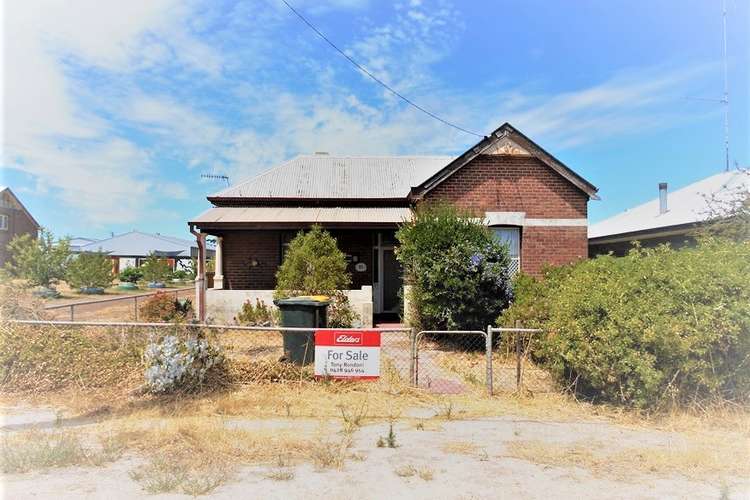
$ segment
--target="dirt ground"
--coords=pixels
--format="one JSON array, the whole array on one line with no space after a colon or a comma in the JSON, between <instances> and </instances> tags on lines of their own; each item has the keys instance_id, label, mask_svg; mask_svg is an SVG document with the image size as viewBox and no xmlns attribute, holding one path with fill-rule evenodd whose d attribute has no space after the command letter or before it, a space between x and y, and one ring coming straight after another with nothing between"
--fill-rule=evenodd
<instances>
[{"instance_id":1,"label":"dirt ground","mask_svg":"<svg viewBox=\"0 0 750 500\"><path fill-rule=\"evenodd\" d=\"M212 498L316 498L339 499L420 498L457 499L522 498L669 498L750 499L750 478L746 475L748 455L693 458L688 451L695 443L691 433L622 424L599 418L571 419L552 414L545 418L521 413L469 418L447 415L444 409L421 405L401 412L398 417L363 422L347 434L352 437L338 465L321 468L302 454L297 460L281 461L270 460L235 467L208 496ZM190 498L186 493L147 493L132 472L146 461L141 453L128 449L115 461L98 466L69 466L2 475L2 498L16 499L33 498ZM346 422L339 418L309 418L302 416L257 418L245 416L205 414L201 418L228 430L261 435L332 439L323 446L337 447ZM133 424L127 417L98 420L65 417L54 407L9 406L5 405L1 431L4 437L34 429L44 432L72 431L83 434L106 427L119 428ZM738 450L749 450L746 429L734 436L741 441ZM149 428L165 426L171 417L157 417L148 423ZM726 460L741 464L718 473L714 469ZM391 423L393 427L393 449L386 444ZM703 455L712 453L710 446L699 449ZM726 434L719 434L716 439L728 439Z\"/></svg>"}]
</instances>

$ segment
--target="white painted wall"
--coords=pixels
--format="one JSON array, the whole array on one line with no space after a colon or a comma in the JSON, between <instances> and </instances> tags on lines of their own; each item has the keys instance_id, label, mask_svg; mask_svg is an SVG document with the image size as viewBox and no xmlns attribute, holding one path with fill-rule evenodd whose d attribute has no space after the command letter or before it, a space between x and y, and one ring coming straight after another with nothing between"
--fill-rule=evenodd
<instances>
[{"instance_id":1,"label":"white painted wall","mask_svg":"<svg viewBox=\"0 0 750 500\"><path fill-rule=\"evenodd\" d=\"M234 290L206 289L206 315L208 323L229 324L235 323L234 319L244 303L249 300L253 305L258 298L273 308L273 290ZM360 290L345 290L353 308L362 320L361 327L367 328L372 327L372 318L373 310L371 286L363 286Z\"/></svg>"}]
</instances>

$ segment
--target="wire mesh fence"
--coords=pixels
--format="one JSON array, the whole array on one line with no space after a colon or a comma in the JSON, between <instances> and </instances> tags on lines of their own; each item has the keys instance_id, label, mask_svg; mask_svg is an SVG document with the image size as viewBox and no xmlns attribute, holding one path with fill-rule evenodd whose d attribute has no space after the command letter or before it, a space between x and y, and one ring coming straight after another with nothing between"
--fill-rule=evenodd
<instances>
[{"instance_id":1,"label":"wire mesh fence","mask_svg":"<svg viewBox=\"0 0 750 500\"><path fill-rule=\"evenodd\" d=\"M439 394L492 394L521 391L544 392L555 390L548 373L534 364L530 357L538 330L515 328L489 328L485 331L414 331L407 328L369 329L380 334L379 378L376 383L389 391L412 387ZM285 348L284 336L309 338L314 330L299 328L189 324L81 321L53 321L31 320L13 322L41 328L51 328L50 335L59 334L67 328L75 328L81 333L97 338L110 337L108 343L129 342L130 349L144 349L149 342L157 342L166 335L185 337L200 335L208 339L221 350L227 361L229 382L236 384L316 380L313 363L301 365L290 361L289 353ZM307 347L314 352L315 347L313 343ZM337 331L341 329L315 329Z\"/></svg>"},{"instance_id":2,"label":"wire mesh fence","mask_svg":"<svg viewBox=\"0 0 750 500\"><path fill-rule=\"evenodd\" d=\"M194 295L194 288L185 287L176 289L172 288L158 290L151 293L142 293L109 298L101 297L96 299L69 301L68 303L47 305L44 309L47 317L54 320L84 321L95 320L128 321L140 321L140 310L146 301L158 293L165 294L171 297L182 299L191 299Z\"/></svg>"},{"instance_id":3,"label":"wire mesh fence","mask_svg":"<svg viewBox=\"0 0 750 500\"><path fill-rule=\"evenodd\" d=\"M493 335L492 350L492 387L493 393L523 392L540 393L555 391L555 386L550 374L535 363L532 358L534 347L539 340L538 335L540 330L517 328L491 329Z\"/></svg>"}]
</instances>

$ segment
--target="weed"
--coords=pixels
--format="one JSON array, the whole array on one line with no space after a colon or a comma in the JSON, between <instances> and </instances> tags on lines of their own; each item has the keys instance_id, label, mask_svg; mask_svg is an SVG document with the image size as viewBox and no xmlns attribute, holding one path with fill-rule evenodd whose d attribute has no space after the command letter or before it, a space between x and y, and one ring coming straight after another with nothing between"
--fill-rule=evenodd
<instances>
[{"instance_id":1,"label":"weed","mask_svg":"<svg viewBox=\"0 0 750 500\"><path fill-rule=\"evenodd\" d=\"M277 481L288 481L294 479L296 473L292 470L283 468L276 468L265 474L265 478Z\"/></svg>"},{"instance_id":2,"label":"weed","mask_svg":"<svg viewBox=\"0 0 750 500\"><path fill-rule=\"evenodd\" d=\"M452 401L448 400L441 403L437 410L437 415L448 420L453 420L453 410L454 410Z\"/></svg>"},{"instance_id":3,"label":"weed","mask_svg":"<svg viewBox=\"0 0 750 500\"><path fill-rule=\"evenodd\" d=\"M130 478L139 483L146 492L153 494L172 492L177 491L179 487L185 480L187 476L187 472L180 464L176 464L163 457L159 457L146 464L141 466L130 472Z\"/></svg>"},{"instance_id":4,"label":"weed","mask_svg":"<svg viewBox=\"0 0 750 500\"><path fill-rule=\"evenodd\" d=\"M189 495L196 496L208 494L227 480L230 473L226 467L217 463L210 464L195 462L187 459L165 455L161 455L153 458L148 462L130 472L130 477L141 485L144 491L152 494L176 492L182 492Z\"/></svg>"},{"instance_id":5,"label":"weed","mask_svg":"<svg viewBox=\"0 0 750 500\"><path fill-rule=\"evenodd\" d=\"M394 469L395 474L400 477L412 477L416 475L425 481L429 481L434 478L434 474L433 470L427 467L418 468L409 464L405 464L407 465L402 465Z\"/></svg>"},{"instance_id":6,"label":"weed","mask_svg":"<svg viewBox=\"0 0 750 500\"><path fill-rule=\"evenodd\" d=\"M380 436L377 441L376 444L377 447L382 448L388 447L389 448L394 448L398 447L396 436L394 429L393 422L390 422L388 435L386 437Z\"/></svg>"},{"instance_id":7,"label":"weed","mask_svg":"<svg viewBox=\"0 0 750 500\"><path fill-rule=\"evenodd\" d=\"M367 459L367 455L361 452L353 452L349 457L350 459L361 462L366 460Z\"/></svg>"},{"instance_id":8,"label":"weed","mask_svg":"<svg viewBox=\"0 0 750 500\"><path fill-rule=\"evenodd\" d=\"M0 470L4 473L20 473L49 468L76 465L87 465L98 466L116 460L121 456L122 450L121 446L113 441L101 440L101 449L86 448L82 444L78 436L69 432L50 432L30 431L5 437L0 442Z\"/></svg>"},{"instance_id":9,"label":"weed","mask_svg":"<svg viewBox=\"0 0 750 500\"><path fill-rule=\"evenodd\" d=\"M342 404L338 405L339 410L340 410L344 425L343 431L346 433L351 433L362 425L364 417L366 418L368 410L367 401L365 398L360 405L355 407L353 412L348 410L347 406Z\"/></svg>"},{"instance_id":10,"label":"weed","mask_svg":"<svg viewBox=\"0 0 750 500\"><path fill-rule=\"evenodd\" d=\"M314 441L310 449L309 453L314 465L315 469L319 471L327 469L341 469L344 463L347 450L351 446L352 438L350 434L346 434L340 438L339 442L322 439Z\"/></svg>"},{"instance_id":11,"label":"weed","mask_svg":"<svg viewBox=\"0 0 750 500\"><path fill-rule=\"evenodd\" d=\"M417 472L416 468L411 465L403 465L398 467L393 471L400 477L410 477L414 476Z\"/></svg>"}]
</instances>

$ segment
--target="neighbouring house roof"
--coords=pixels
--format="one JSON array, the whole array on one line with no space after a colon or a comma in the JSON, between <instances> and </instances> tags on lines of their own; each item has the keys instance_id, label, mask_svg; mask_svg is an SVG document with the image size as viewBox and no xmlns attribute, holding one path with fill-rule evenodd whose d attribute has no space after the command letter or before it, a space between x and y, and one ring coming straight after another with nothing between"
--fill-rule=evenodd
<instances>
[{"instance_id":1,"label":"neighbouring house roof","mask_svg":"<svg viewBox=\"0 0 750 500\"><path fill-rule=\"evenodd\" d=\"M23 211L31 220L37 228L41 227L39 223L36 220L26 208L20 200L11 189L7 186L0 186L0 194L7 193L14 201L18 206L17 208Z\"/></svg>"},{"instance_id":2,"label":"neighbouring house roof","mask_svg":"<svg viewBox=\"0 0 750 500\"><path fill-rule=\"evenodd\" d=\"M99 240L91 238L79 237L74 237L69 239L69 246L71 251L79 251L81 247L95 242Z\"/></svg>"},{"instance_id":3,"label":"neighbouring house roof","mask_svg":"<svg viewBox=\"0 0 750 500\"><path fill-rule=\"evenodd\" d=\"M449 163L454 158L446 156L370 156L366 157L348 156L334 156L326 154L301 155L255 177L207 197L212 202L230 199L332 199L406 199L411 187L419 184Z\"/></svg>"},{"instance_id":4,"label":"neighbouring house roof","mask_svg":"<svg viewBox=\"0 0 750 500\"><path fill-rule=\"evenodd\" d=\"M362 224L398 224L410 217L410 209L405 207L261 207L216 207L208 210L189 222L206 227L213 223L230 224L276 223L331 224L347 223Z\"/></svg>"},{"instance_id":5,"label":"neighbouring house roof","mask_svg":"<svg viewBox=\"0 0 750 500\"><path fill-rule=\"evenodd\" d=\"M153 253L160 255L175 257L191 257L191 248L197 248L196 242L189 240L156 234L145 233L138 231L132 231L106 239L92 242L79 247L78 251L83 252L89 251L93 252L100 251L116 256L146 257Z\"/></svg>"},{"instance_id":6,"label":"neighbouring house roof","mask_svg":"<svg viewBox=\"0 0 750 500\"><path fill-rule=\"evenodd\" d=\"M741 196L750 192L750 172L738 170L716 174L667 194L667 211L661 215L659 197L589 226L589 241L594 243L616 238L624 238L632 233L657 232L662 233L671 229L684 228L706 221L711 217L711 205L724 207L739 200Z\"/></svg>"}]
</instances>

